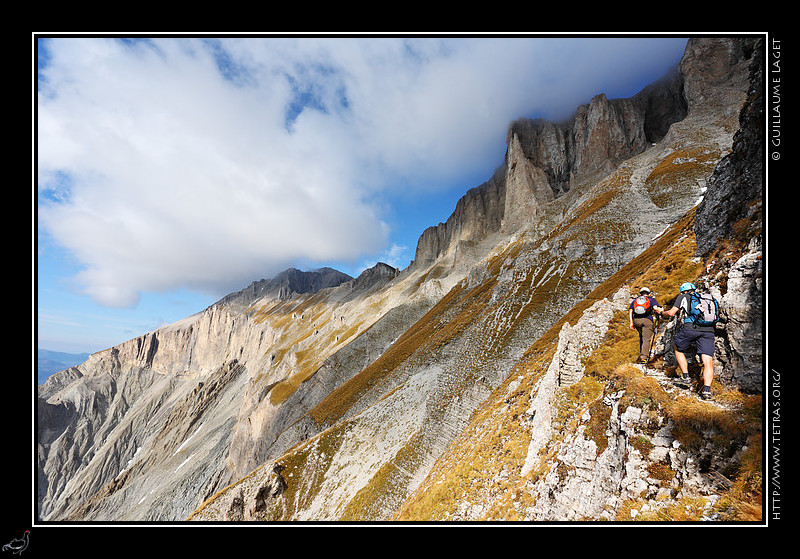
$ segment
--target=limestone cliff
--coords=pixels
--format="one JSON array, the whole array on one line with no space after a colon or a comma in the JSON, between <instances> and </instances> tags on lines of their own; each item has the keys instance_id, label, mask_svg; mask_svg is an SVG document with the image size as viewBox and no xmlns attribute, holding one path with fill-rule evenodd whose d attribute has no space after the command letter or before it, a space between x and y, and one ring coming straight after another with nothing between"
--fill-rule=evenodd
<instances>
[{"instance_id":1,"label":"limestone cliff","mask_svg":"<svg viewBox=\"0 0 800 559\"><path fill-rule=\"evenodd\" d=\"M504 163L486 183L469 191L459 202L447 221L424 231L417 246L415 263L428 264L444 254L466 244L477 244L491 234L502 231L506 236L530 226L533 217L541 213L543 205L566 193L575 181L601 178L613 170L622 161L643 151L648 145L661 139L672 124L685 117L687 109L682 90L683 74L676 69L660 81L646 88L630 99L607 99L605 94L597 94L589 104L580 106L568 122L557 124L542 120L520 119L510 125L506 141L507 151Z\"/></svg>"},{"instance_id":2,"label":"limestone cliff","mask_svg":"<svg viewBox=\"0 0 800 559\"><path fill-rule=\"evenodd\" d=\"M423 232L418 241L413 266L417 268L430 265L442 256L455 250L460 247L468 247L482 241L500 229L505 206L506 186L505 169L501 167L486 183L470 190L457 202L455 210L446 222L430 227Z\"/></svg>"},{"instance_id":3,"label":"limestone cliff","mask_svg":"<svg viewBox=\"0 0 800 559\"><path fill-rule=\"evenodd\" d=\"M504 382L476 412L471 421L393 518L402 520L667 521L761 521L761 485L763 356L760 352L763 321L760 218L747 215L739 228L719 229L723 243L706 242L711 213L724 223L728 215L740 216L741 203L724 209L713 203L700 203L577 305L546 334L537 339ZM661 324L653 363L633 366L638 345L625 331L627 306L637 285L651 286L661 302L669 304L687 277L707 286L720 300L725 322L717 332L716 370L720 374L719 395L712 404L697 400L694 386L687 391L673 384L674 360L670 364L673 323ZM762 143L763 125L757 117L763 93L761 44L745 45L754 55L750 63L750 89L732 151L715 168L703 193L712 201L728 196L731 180L755 209L761 205L761 181L743 169L745 159L758 169L762 160L753 157ZM713 88L702 88L724 128L730 108L707 97ZM658 164L644 183L664 185L663 166ZM709 46L719 53L739 52L742 45L726 45L713 41ZM684 173L673 167L672 180L686 180ZM698 109L695 113L704 127L710 119ZM704 46L690 41L689 52L696 53ZM697 379L700 367L691 362L690 373ZM689 129L682 126L671 129L670 135ZM712 254L708 259L695 258L697 254ZM663 161L676 166L675 157Z\"/></svg>"},{"instance_id":4,"label":"limestone cliff","mask_svg":"<svg viewBox=\"0 0 800 559\"><path fill-rule=\"evenodd\" d=\"M631 289L645 280L667 303L683 280L700 276L725 289L725 309L733 314L743 294L757 288L757 240L749 227L739 248L706 266L695 241L697 202L726 181L712 177L731 150L749 159L755 152L734 146L737 117L747 98L754 43L748 39L691 39L679 70L630 100L610 100L598 95L566 124L519 121L510 125L506 159L486 183L466 193L447 222L421 233L414 264L402 272L380 264L357 279L336 278L333 283L262 281L187 319L98 354L39 387L39 514L43 519L249 521L558 519L563 520L616 518L636 510L710 492L709 469L730 474L753 444L748 429L740 429L723 461L711 432L722 424L709 420L707 432L686 434L676 401L683 396L668 385L667 328L659 338L658 364L650 370L608 369L620 357L605 352L628 343L617 327ZM754 348L742 343L743 328L731 327L719 358L759 360ZM758 384L756 366L745 378L726 372L724 382L753 392ZM761 319L751 314L742 327Z\"/></svg>"},{"instance_id":5,"label":"limestone cliff","mask_svg":"<svg viewBox=\"0 0 800 559\"><path fill-rule=\"evenodd\" d=\"M218 305L246 309L254 302L265 297L281 299L287 299L295 295L306 293L315 293L325 288L337 286L353 279L346 274L330 268L324 268L307 272L291 268L280 273L273 278L260 280L252 283L246 288L240 291L227 295L217 302Z\"/></svg>"}]
</instances>

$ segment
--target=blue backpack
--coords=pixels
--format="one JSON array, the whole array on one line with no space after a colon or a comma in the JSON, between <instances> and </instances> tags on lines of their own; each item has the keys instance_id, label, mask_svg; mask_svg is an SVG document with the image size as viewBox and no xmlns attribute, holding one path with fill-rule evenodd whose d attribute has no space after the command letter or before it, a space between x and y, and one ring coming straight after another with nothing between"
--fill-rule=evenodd
<instances>
[{"instance_id":1,"label":"blue backpack","mask_svg":"<svg viewBox=\"0 0 800 559\"><path fill-rule=\"evenodd\" d=\"M719 306L717 301L711 294L707 293L700 294L695 292L689 293L689 309L685 322L691 322L698 326L714 326L719 320Z\"/></svg>"}]
</instances>

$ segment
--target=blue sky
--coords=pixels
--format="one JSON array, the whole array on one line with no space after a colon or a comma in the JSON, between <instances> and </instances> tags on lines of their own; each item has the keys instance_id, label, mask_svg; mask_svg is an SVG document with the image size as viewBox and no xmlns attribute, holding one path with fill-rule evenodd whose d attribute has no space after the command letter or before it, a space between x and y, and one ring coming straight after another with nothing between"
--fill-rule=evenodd
<instances>
[{"instance_id":1,"label":"blue sky","mask_svg":"<svg viewBox=\"0 0 800 559\"><path fill-rule=\"evenodd\" d=\"M465 191L486 181L503 160L507 125L518 117L564 118L599 92L615 98L631 96L679 62L687 39L668 37L338 37L33 37L32 49L38 76L35 115L36 196L35 299L38 347L67 352L99 351L200 311L224 295L291 266L307 269L330 265L354 276L380 260L403 269L413 258L417 239L425 227L445 221Z\"/></svg>"}]
</instances>

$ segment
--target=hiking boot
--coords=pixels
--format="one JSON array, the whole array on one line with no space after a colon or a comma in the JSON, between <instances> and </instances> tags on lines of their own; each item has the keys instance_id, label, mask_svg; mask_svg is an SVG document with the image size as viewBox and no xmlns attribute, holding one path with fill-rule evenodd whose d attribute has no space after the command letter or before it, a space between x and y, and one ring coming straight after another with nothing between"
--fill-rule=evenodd
<instances>
[{"instance_id":1,"label":"hiking boot","mask_svg":"<svg viewBox=\"0 0 800 559\"><path fill-rule=\"evenodd\" d=\"M691 377L688 375L683 375L683 376L676 378L675 383L685 388L689 387L691 384Z\"/></svg>"},{"instance_id":2,"label":"hiking boot","mask_svg":"<svg viewBox=\"0 0 800 559\"><path fill-rule=\"evenodd\" d=\"M704 400L708 400L712 399L712 395L711 390L709 386L704 386L704 387L701 393L701 398Z\"/></svg>"}]
</instances>

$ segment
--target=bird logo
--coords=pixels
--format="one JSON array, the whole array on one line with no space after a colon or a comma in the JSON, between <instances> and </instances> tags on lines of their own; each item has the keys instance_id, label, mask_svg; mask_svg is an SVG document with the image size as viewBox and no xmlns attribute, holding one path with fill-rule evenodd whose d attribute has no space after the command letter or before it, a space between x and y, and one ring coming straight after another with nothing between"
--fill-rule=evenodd
<instances>
[{"instance_id":1,"label":"bird logo","mask_svg":"<svg viewBox=\"0 0 800 559\"><path fill-rule=\"evenodd\" d=\"M29 537L30 531L26 530L22 538L16 538L11 541L3 546L3 551L10 551L15 554L21 554L27 547L29 543Z\"/></svg>"}]
</instances>

